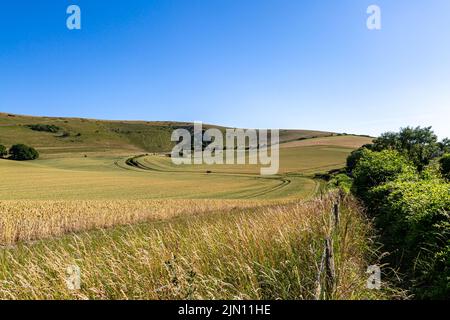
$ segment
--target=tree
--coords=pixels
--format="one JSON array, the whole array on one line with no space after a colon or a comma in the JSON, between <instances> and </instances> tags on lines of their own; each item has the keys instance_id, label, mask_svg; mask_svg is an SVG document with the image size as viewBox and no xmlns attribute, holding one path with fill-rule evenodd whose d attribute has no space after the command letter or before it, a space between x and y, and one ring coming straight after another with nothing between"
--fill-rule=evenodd
<instances>
[{"instance_id":1,"label":"tree","mask_svg":"<svg viewBox=\"0 0 450 320\"><path fill-rule=\"evenodd\" d=\"M448 179L450 179L450 152L449 154L445 154L440 160L441 171L442 175Z\"/></svg>"},{"instance_id":2,"label":"tree","mask_svg":"<svg viewBox=\"0 0 450 320\"><path fill-rule=\"evenodd\" d=\"M380 137L374 140L372 150L376 151L380 151L388 149L393 150L397 150L401 149L399 134L400 133L390 132L386 132L382 134L381 133Z\"/></svg>"},{"instance_id":3,"label":"tree","mask_svg":"<svg viewBox=\"0 0 450 320\"><path fill-rule=\"evenodd\" d=\"M10 159L15 160L21 161L26 160L33 160L38 158L39 154L37 150L32 147L22 144L16 144L11 147L9 151L10 157Z\"/></svg>"},{"instance_id":4,"label":"tree","mask_svg":"<svg viewBox=\"0 0 450 320\"><path fill-rule=\"evenodd\" d=\"M430 160L441 155L441 148L438 142L438 139L430 127L423 128L419 127L414 128L410 127L406 127L401 129L399 133L388 132L383 134L374 141L374 146L373 150L378 151L387 150L396 150L406 156L415 164L419 171L422 171L425 166L429 164Z\"/></svg>"},{"instance_id":5,"label":"tree","mask_svg":"<svg viewBox=\"0 0 450 320\"><path fill-rule=\"evenodd\" d=\"M443 142L439 142L439 145L443 153L450 153L450 139L446 138L441 141Z\"/></svg>"},{"instance_id":6,"label":"tree","mask_svg":"<svg viewBox=\"0 0 450 320\"><path fill-rule=\"evenodd\" d=\"M0 158L4 158L7 154L7 150L5 146L4 145L0 145Z\"/></svg>"}]
</instances>

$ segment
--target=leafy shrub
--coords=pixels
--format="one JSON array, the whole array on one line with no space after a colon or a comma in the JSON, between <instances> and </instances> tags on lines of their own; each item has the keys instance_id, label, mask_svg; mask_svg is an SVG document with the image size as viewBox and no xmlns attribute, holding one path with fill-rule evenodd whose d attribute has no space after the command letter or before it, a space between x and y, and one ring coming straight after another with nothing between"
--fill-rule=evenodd
<instances>
[{"instance_id":1,"label":"leafy shrub","mask_svg":"<svg viewBox=\"0 0 450 320\"><path fill-rule=\"evenodd\" d=\"M36 131L40 131L54 133L58 132L60 129L59 127L54 125L40 124L33 124L27 126L32 130Z\"/></svg>"},{"instance_id":2,"label":"leafy shrub","mask_svg":"<svg viewBox=\"0 0 450 320\"><path fill-rule=\"evenodd\" d=\"M21 161L26 160L33 160L38 158L39 154L37 150L36 150L32 147L22 144L16 144L11 147L9 151L10 155L10 159L15 160Z\"/></svg>"},{"instance_id":3,"label":"leafy shrub","mask_svg":"<svg viewBox=\"0 0 450 320\"><path fill-rule=\"evenodd\" d=\"M353 181L353 179L346 174L342 173L336 175L330 180L329 185L333 187L337 187L344 191L346 193L350 193Z\"/></svg>"},{"instance_id":4,"label":"leafy shrub","mask_svg":"<svg viewBox=\"0 0 450 320\"><path fill-rule=\"evenodd\" d=\"M0 158L4 158L7 154L7 149L4 145L0 145Z\"/></svg>"},{"instance_id":5,"label":"leafy shrub","mask_svg":"<svg viewBox=\"0 0 450 320\"><path fill-rule=\"evenodd\" d=\"M355 168L358 161L360 160L364 153L365 147L362 147L351 152L351 154L347 157L346 162L346 168L348 173L351 173L354 169Z\"/></svg>"},{"instance_id":6,"label":"leafy shrub","mask_svg":"<svg viewBox=\"0 0 450 320\"><path fill-rule=\"evenodd\" d=\"M353 171L354 184L353 185L353 191L364 200L368 200L368 191L372 188L390 181L393 181L399 177L403 177L403 179L412 178L416 177L416 170L403 156L396 151L390 150L386 150L379 152L375 152L365 149L364 149L361 157Z\"/></svg>"},{"instance_id":7,"label":"leafy shrub","mask_svg":"<svg viewBox=\"0 0 450 320\"><path fill-rule=\"evenodd\" d=\"M440 159L440 163L441 171L442 175L448 179L450 179L450 154L446 154Z\"/></svg>"},{"instance_id":8,"label":"leafy shrub","mask_svg":"<svg viewBox=\"0 0 450 320\"><path fill-rule=\"evenodd\" d=\"M443 177L441 173L440 166L438 162L432 162L432 163L424 168L420 174L420 179L427 180L440 179L444 178Z\"/></svg>"},{"instance_id":9,"label":"leafy shrub","mask_svg":"<svg viewBox=\"0 0 450 320\"><path fill-rule=\"evenodd\" d=\"M430 180L408 181L397 181L384 184L370 190L371 212L375 217L376 225L382 233L382 239L388 250L396 252L393 256L396 264L413 282L414 291L421 297L434 298L442 298L450 296L450 289L449 285L450 273L450 185L438 179Z\"/></svg>"},{"instance_id":10,"label":"leafy shrub","mask_svg":"<svg viewBox=\"0 0 450 320\"><path fill-rule=\"evenodd\" d=\"M447 239L447 243L443 248L436 252L433 260L428 265L428 272L422 281L425 283L429 283L428 287L418 290L420 295L425 298L440 298L444 299L450 297L450 222L448 221L436 226L436 228L443 239Z\"/></svg>"}]
</instances>

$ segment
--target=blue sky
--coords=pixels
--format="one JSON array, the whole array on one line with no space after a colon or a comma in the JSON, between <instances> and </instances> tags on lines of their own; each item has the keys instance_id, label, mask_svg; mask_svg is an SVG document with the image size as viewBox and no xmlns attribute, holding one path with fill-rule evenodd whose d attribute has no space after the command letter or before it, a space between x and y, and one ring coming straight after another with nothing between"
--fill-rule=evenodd
<instances>
[{"instance_id":1,"label":"blue sky","mask_svg":"<svg viewBox=\"0 0 450 320\"><path fill-rule=\"evenodd\" d=\"M450 0L308 0L148 0L118 1L85 0L15 0L0 3L0 111L13 113L54 116L71 116L110 119L123 119L199 121L239 127L316 129L374 135L408 125L432 125L440 137L450 136ZM369 31L366 27L366 8L373 3L379 5L382 13L382 31ZM71 4L80 5L82 15L82 30L66 29L66 8Z\"/></svg>"}]
</instances>

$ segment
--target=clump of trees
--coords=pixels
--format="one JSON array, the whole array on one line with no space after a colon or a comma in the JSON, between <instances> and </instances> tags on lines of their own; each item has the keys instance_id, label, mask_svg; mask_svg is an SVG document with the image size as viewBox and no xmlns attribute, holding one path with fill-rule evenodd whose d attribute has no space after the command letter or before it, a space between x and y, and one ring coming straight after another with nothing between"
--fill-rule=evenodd
<instances>
[{"instance_id":1,"label":"clump of trees","mask_svg":"<svg viewBox=\"0 0 450 320\"><path fill-rule=\"evenodd\" d=\"M9 158L8 159L19 161L34 160L38 158L39 158L39 154L37 150L35 148L22 144L15 144L9 149L9 153L6 146L0 145L0 158L4 158L9 154Z\"/></svg>"},{"instance_id":2,"label":"clump of trees","mask_svg":"<svg viewBox=\"0 0 450 320\"><path fill-rule=\"evenodd\" d=\"M421 128L406 127L397 133L389 132L383 134L370 145L365 146L351 153L347 159L346 178L341 174L332 179L335 185L344 186L362 200L373 218L385 248L391 252L390 262L406 276L407 287L420 298L445 298L450 296L450 183L450 168L449 139L439 142L431 127Z\"/></svg>"},{"instance_id":3,"label":"clump of trees","mask_svg":"<svg viewBox=\"0 0 450 320\"><path fill-rule=\"evenodd\" d=\"M21 161L26 160L33 160L38 158L39 154L37 150L32 147L22 144L17 144L15 145L14 145L9 149L10 159L15 160Z\"/></svg>"},{"instance_id":4,"label":"clump of trees","mask_svg":"<svg viewBox=\"0 0 450 320\"><path fill-rule=\"evenodd\" d=\"M38 131L54 133L57 133L60 129L59 127L55 125L41 124L30 124L32 125L27 125L31 130Z\"/></svg>"},{"instance_id":5,"label":"clump of trees","mask_svg":"<svg viewBox=\"0 0 450 320\"><path fill-rule=\"evenodd\" d=\"M415 164L420 171L434 158L441 156L445 151L448 145L447 139L440 143L439 142L431 127L427 127L423 128L419 127L414 128L410 127L406 127L401 129L399 133L391 132L385 133L375 140L372 146L372 150L376 151L380 151L388 149L398 151L404 155Z\"/></svg>"}]
</instances>

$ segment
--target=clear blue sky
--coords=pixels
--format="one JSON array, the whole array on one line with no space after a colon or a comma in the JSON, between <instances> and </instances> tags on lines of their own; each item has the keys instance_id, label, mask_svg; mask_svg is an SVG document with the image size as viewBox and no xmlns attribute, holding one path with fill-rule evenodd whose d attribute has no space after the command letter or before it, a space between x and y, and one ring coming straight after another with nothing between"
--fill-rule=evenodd
<instances>
[{"instance_id":1,"label":"clear blue sky","mask_svg":"<svg viewBox=\"0 0 450 320\"><path fill-rule=\"evenodd\" d=\"M91 0L16 0L0 2L0 111L23 114L119 119L200 121L239 127L300 128L374 134L408 125L432 125L442 138L450 135L450 0L370 0L143 0L115 1ZM71 4L80 5L82 12L82 30L72 32L66 28L66 7ZM369 31L366 27L366 9L371 4L380 5L382 12L382 31Z\"/></svg>"}]
</instances>

